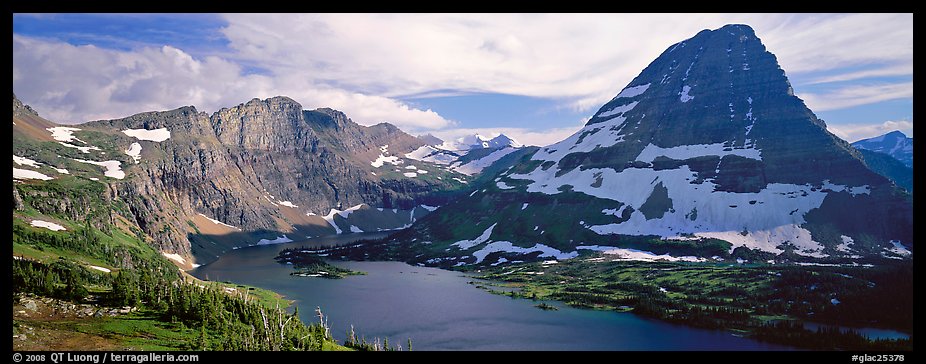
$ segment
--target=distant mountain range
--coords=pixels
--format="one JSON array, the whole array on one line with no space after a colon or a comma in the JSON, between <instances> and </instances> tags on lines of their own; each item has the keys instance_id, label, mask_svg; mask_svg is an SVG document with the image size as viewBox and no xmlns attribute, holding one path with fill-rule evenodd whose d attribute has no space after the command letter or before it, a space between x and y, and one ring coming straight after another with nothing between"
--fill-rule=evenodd
<instances>
[{"instance_id":1,"label":"distant mountain range","mask_svg":"<svg viewBox=\"0 0 926 364\"><path fill-rule=\"evenodd\" d=\"M423 136L419 136L419 140L428 144L404 155L408 158L444 165L450 170L472 176L480 173L486 168L507 155L518 150L524 146L515 140L503 134L491 138L476 134L460 137L452 141L444 141L432 135L428 134Z\"/></svg>"},{"instance_id":2,"label":"distant mountain range","mask_svg":"<svg viewBox=\"0 0 926 364\"><path fill-rule=\"evenodd\" d=\"M893 131L883 135L857 141L851 144L856 148L873 151L886 154L898 160L908 167L913 169L913 139L908 137L903 133L899 131Z\"/></svg>"},{"instance_id":3,"label":"distant mountain range","mask_svg":"<svg viewBox=\"0 0 926 364\"><path fill-rule=\"evenodd\" d=\"M900 187L911 193L913 192L913 140L897 130L877 137L861 140L851 144L860 152L863 159L871 170L887 178Z\"/></svg>"}]
</instances>

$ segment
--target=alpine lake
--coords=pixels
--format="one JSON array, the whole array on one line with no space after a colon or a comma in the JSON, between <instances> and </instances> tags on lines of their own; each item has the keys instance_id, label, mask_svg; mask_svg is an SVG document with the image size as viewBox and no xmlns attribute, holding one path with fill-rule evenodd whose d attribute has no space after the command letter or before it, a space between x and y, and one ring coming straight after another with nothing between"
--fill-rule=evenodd
<instances>
[{"instance_id":1,"label":"alpine lake","mask_svg":"<svg viewBox=\"0 0 926 364\"><path fill-rule=\"evenodd\" d=\"M343 341L352 327L358 337L387 339L404 347L410 338L414 350L771 350L786 350L790 348L736 336L732 332L697 329L641 317L631 313L571 308L558 302L545 302L558 310L542 310L535 307L536 302L491 294L468 283L479 278L469 274L432 268L412 266L402 262L372 262L330 261L335 266L367 273L339 279L293 276L293 266L279 263L273 259L283 249L302 246L311 247L344 244L360 239L383 237L385 233L370 233L318 238L293 243L245 247L227 252L216 261L193 270L191 274L201 279L251 285L275 291L294 301L303 322L317 322L316 307L322 310L336 339Z\"/></svg>"}]
</instances>

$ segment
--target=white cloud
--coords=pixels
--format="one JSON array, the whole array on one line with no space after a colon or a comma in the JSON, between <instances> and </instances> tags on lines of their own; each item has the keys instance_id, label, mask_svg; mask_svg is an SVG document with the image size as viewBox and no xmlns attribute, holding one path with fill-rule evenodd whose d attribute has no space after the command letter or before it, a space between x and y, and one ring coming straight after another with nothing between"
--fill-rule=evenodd
<instances>
[{"instance_id":1,"label":"white cloud","mask_svg":"<svg viewBox=\"0 0 926 364\"><path fill-rule=\"evenodd\" d=\"M562 99L567 106L580 111L592 110L612 97L650 62L670 45L687 38L706 28L716 28L728 23L750 23L789 74L803 76L808 72L864 65L874 74L897 74L896 63L909 64L912 60L912 14L638 14L629 16L620 14L390 14L232 14L224 16L230 24L222 30L242 59L267 65L275 73L303 73L319 79L333 80L347 89L361 89L388 96L401 96L439 90L464 90ZM653 32L652 24L659 24L659 32Z\"/></svg>"},{"instance_id":2,"label":"white cloud","mask_svg":"<svg viewBox=\"0 0 926 364\"><path fill-rule=\"evenodd\" d=\"M14 90L20 98L50 120L63 123L75 123L101 119L119 118L146 111L172 109L187 105L196 106L200 111L211 112L241 103L256 97L265 98L280 95L290 96L306 108L331 107L345 112L356 122L367 125L388 121L405 128L436 128L452 126L452 122L429 110L419 110L387 97L364 94L313 84L314 80L303 77L275 77L243 73L242 66L217 56L197 59L180 49L168 46L127 51L118 51L89 46L74 46L66 43L13 35L13 72Z\"/></svg>"},{"instance_id":3,"label":"white cloud","mask_svg":"<svg viewBox=\"0 0 926 364\"><path fill-rule=\"evenodd\" d=\"M898 76L913 75L913 69L912 58L909 63L900 64L895 66L888 66L880 68L868 69L837 74L830 76L826 76L810 80L805 84L821 84L826 83L850 81L869 78L880 77Z\"/></svg>"},{"instance_id":4,"label":"white cloud","mask_svg":"<svg viewBox=\"0 0 926 364\"><path fill-rule=\"evenodd\" d=\"M904 82L902 83L859 85L854 85L836 89L830 92L819 94L809 93L799 94L798 96L803 99L810 109L818 112L823 111L839 109L897 99L908 98L912 99L913 93L913 82Z\"/></svg>"},{"instance_id":5,"label":"white cloud","mask_svg":"<svg viewBox=\"0 0 926 364\"><path fill-rule=\"evenodd\" d=\"M900 121L885 121L879 124L860 123L850 124L827 124L827 129L834 134L847 141L852 142L885 134L892 131L898 130L909 136L913 136L913 121L902 120Z\"/></svg>"},{"instance_id":6,"label":"white cloud","mask_svg":"<svg viewBox=\"0 0 926 364\"><path fill-rule=\"evenodd\" d=\"M16 94L47 118L61 123L73 123L99 119L122 117L145 111L171 109L187 105L194 105L201 109L215 109L239 103L267 90L271 80L257 75L242 76L240 66L214 56L198 60L181 50L173 47L145 48L129 52L104 49L93 46L74 46L66 43L13 35L13 87Z\"/></svg>"},{"instance_id":7,"label":"white cloud","mask_svg":"<svg viewBox=\"0 0 926 364\"><path fill-rule=\"evenodd\" d=\"M404 128L421 130L463 127L431 110L419 110L396 99L401 96L439 92L498 93L548 98L578 112L592 111L611 98L667 47L704 29L714 29L729 23L749 23L788 73L800 95L802 84L820 80L822 71L835 80L912 73L912 14L367 14L223 14L228 24L221 30L230 46L211 57L190 57L203 51L172 47L137 47L130 51L116 51L14 35L14 92L44 115L56 121L75 122L92 119L121 117L139 112L193 105L206 113L254 98L288 95L308 108L332 107L346 112L353 120L366 125L387 121ZM828 110L912 95L912 84L887 87L885 95L866 94L849 86L826 95L803 94L815 111ZM242 64L266 71L260 74L245 74Z\"/></svg>"},{"instance_id":8,"label":"white cloud","mask_svg":"<svg viewBox=\"0 0 926 364\"><path fill-rule=\"evenodd\" d=\"M828 70L859 65L891 67L899 62L906 63L913 60L913 14L768 14L768 19L760 19L754 27L758 35L769 50L777 56L782 66L790 75L815 71Z\"/></svg>"}]
</instances>

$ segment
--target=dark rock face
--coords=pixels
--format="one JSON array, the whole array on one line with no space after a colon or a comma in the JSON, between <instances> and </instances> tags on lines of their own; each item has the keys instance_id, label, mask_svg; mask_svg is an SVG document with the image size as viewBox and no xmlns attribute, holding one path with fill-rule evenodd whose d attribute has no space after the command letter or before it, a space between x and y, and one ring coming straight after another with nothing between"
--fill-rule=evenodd
<instances>
[{"instance_id":1,"label":"dark rock face","mask_svg":"<svg viewBox=\"0 0 926 364\"><path fill-rule=\"evenodd\" d=\"M500 173L486 193L465 198L459 204L483 205L486 213L472 216L482 229L498 221L485 245L462 251L437 244L423 248L438 256L474 254L494 241L516 242L521 249L530 249L537 242L549 242L549 232L570 231L571 244L556 243L564 256L582 244L618 245L626 236L657 237L667 241L694 241L711 245L717 238L731 243L730 251L740 246L778 254L791 250L809 259L863 252L876 255L891 247L891 239L912 245L912 204L885 178L869 170L857 149L827 131L825 126L793 92L784 71L748 25L730 25L714 30L704 30L692 38L671 46L631 81L623 91L597 111L584 128L563 141L543 148L510 171ZM540 218L527 213L495 219L492 213L505 210L504 202L520 205L539 201L538 194L554 201L543 207L552 211L583 211L580 215L557 214L558 220L539 225ZM422 221L420 231L441 230L427 223L452 220L453 209L443 209ZM536 227L547 230L548 234L517 234L512 230ZM449 242L474 238L472 230L458 235L444 234ZM591 212L573 204L598 206Z\"/></svg>"},{"instance_id":2,"label":"dark rock face","mask_svg":"<svg viewBox=\"0 0 926 364\"><path fill-rule=\"evenodd\" d=\"M901 162L909 168L913 168L913 139L908 137L900 131L895 131L876 137L860 140L851 144L856 148L887 154Z\"/></svg>"}]
</instances>

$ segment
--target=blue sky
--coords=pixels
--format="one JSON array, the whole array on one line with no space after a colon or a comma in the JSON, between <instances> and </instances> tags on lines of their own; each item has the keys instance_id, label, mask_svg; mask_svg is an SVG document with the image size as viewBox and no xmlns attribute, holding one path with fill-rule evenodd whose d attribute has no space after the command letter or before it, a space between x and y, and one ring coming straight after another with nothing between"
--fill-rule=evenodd
<instances>
[{"instance_id":1,"label":"blue sky","mask_svg":"<svg viewBox=\"0 0 926 364\"><path fill-rule=\"evenodd\" d=\"M852 141L898 129L912 136L912 14L900 14L456 14L18 14L13 16L13 88L18 97L51 120L67 124L192 105L207 113L257 97L290 96L307 108L332 107L344 111L354 120L367 126L386 120L414 134L429 132L446 139L473 132L490 135L503 132L527 144L545 145L567 137L667 47L704 29L713 29L728 23L749 23L788 74L795 91L835 134Z\"/></svg>"}]
</instances>

